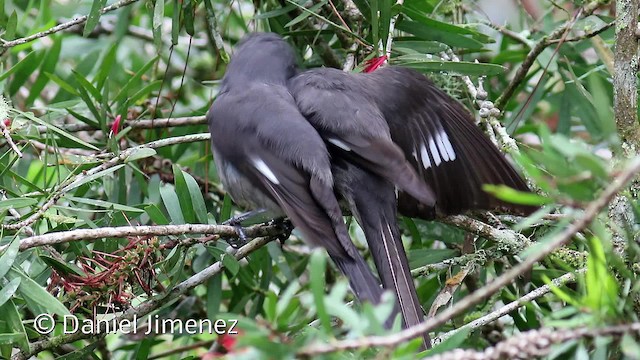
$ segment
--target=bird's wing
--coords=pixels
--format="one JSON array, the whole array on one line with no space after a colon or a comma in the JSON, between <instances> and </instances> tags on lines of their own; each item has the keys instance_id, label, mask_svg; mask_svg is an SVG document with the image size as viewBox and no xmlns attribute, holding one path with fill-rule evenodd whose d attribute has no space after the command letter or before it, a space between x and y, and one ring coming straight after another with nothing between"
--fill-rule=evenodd
<instances>
[{"instance_id":1,"label":"bird's wing","mask_svg":"<svg viewBox=\"0 0 640 360\"><path fill-rule=\"evenodd\" d=\"M327 149L319 136L300 114L292 103L288 103L285 98L254 89L241 94L228 93L220 95L213 104L208 116L213 145L217 152L256 188L268 196L281 207L310 243L325 247L332 256L344 257L348 255L335 230L334 218L340 216L338 207L338 214L327 212L328 205L324 205L330 198L316 198L316 193L321 193L318 188L332 188L332 179Z\"/></svg>"},{"instance_id":2,"label":"bird's wing","mask_svg":"<svg viewBox=\"0 0 640 360\"><path fill-rule=\"evenodd\" d=\"M443 214L455 214L470 209L481 209L490 210L500 207L523 213L533 212L532 207L504 203L481 189L483 184L503 184L521 191L529 191L525 181L514 169L499 150L490 141L474 123L471 115L462 105L433 84L429 79L414 70L398 67L387 67L368 74L357 74L358 81L369 97L373 99L386 119L392 139L403 151L408 160L421 177L431 186L437 196L437 207ZM407 216L429 218L433 212L425 212L424 206L410 194L399 193L399 211Z\"/></svg>"},{"instance_id":3,"label":"bird's wing","mask_svg":"<svg viewBox=\"0 0 640 360\"><path fill-rule=\"evenodd\" d=\"M377 105L356 88L350 86L351 76L338 70L325 68L309 70L301 73L289 81L289 88L301 112L324 139L332 151L346 158L365 169L383 177L422 202L430 205L434 204L435 198L431 190L418 175L406 158L401 148L393 142L387 123Z\"/></svg>"},{"instance_id":4,"label":"bird's wing","mask_svg":"<svg viewBox=\"0 0 640 360\"><path fill-rule=\"evenodd\" d=\"M249 87L239 94L222 94L214 102L208 116L214 150L229 163L257 189L268 196L280 206L309 243L324 247L338 267L349 279L352 288L360 300L379 304L382 292L377 279L350 239L338 202L334 195L333 184L328 152L322 139L315 130L298 111L292 97L286 90L275 87L261 88Z\"/></svg>"}]
</instances>

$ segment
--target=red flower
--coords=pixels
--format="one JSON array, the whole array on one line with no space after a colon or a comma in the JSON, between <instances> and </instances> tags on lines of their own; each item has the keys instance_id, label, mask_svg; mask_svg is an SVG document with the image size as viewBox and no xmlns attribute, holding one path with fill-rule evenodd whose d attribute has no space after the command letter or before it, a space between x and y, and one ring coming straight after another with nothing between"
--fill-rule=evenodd
<instances>
[{"instance_id":1,"label":"red flower","mask_svg":"<svg viewBox=\"0 0 640 360\"><path fill-rule=\"evenodd\" d=\"M388 56L384 55L382 56L373 58L365 62L366 66L364 70L362 71L365 73L369 73L374 71L377 69L386 62Z\"/></svg>"},{"instance_id":2,"label":"red flower","mask_svg":"<svg viewBox=\"0 0 640 360\"><path fill-rule=\"evenodd\" d=\"M109 137L118 135L120 124L121 119L121 115L117 115L111 127L111 131L110 132Z\"/></svg>"}]
</instances>

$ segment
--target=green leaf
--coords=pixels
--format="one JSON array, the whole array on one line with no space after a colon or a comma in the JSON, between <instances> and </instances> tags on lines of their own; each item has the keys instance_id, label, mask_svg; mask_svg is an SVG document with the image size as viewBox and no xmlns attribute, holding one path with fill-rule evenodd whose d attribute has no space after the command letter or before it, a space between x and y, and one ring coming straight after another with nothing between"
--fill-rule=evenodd
<instances>
[{"instance_id":1,"label":"green leaf","mask_svg":"<svg viewBox=\"0 0 640 360\"><path fill-rule=\"evenodd\" d=\"M327 333L331 333L331 323L325 304L325 281L326 261L326 257L324 253L320 251L315 251L311 254L310 263L310 286L314 300L318 317L322 325Z\"/></svg>"},{"instance_id":2,"label":"green leaf","mask_svg":"<svg viewBox=\"0 0 640 360\"><path fill-rule=\"evenodd\" d=\"M162 48L162 26L164 18L164 0L156 0L154 4L153 18L152 23L152 29L154 41L156 47L159 53Z\"/></svg>"},{"instance_id":3,"label":"green leaf","mask_svg":"<svg viewBox=\"0 0 640 360\"><path fill-rule=\"evenodd\" d=\"M158 225L166 225L170 223L166 218L160 209L159 209L157 205L153 204L150 205L146 207L145 206L145 211L149 217L153 222L154 223Z\"/></svg>"},{"instance_id":4,"label":"green leaf","mask_svg":"<svg viewBox=\"0 0 640 360\"><path fill-rule=\"evenodd\" d=\"M83 32L83 36L86 37L92 32L99 21L101 14L100 10L105 6L107 0L93 0L92 7L86 21L85 26Z\"/></svg>"},{"instance_id":5,"label":"green leaf","mask_svg":"<svg viewBox=\"0 0 640 360\"><path fill-rule=\"evenodd\" d=\"M451 249L415 249L408 251L409 265L411 269L414 269L423 266L440 262L444 260L452 258L459 255L459 251Z\"/></svg>"},{"instance_id":6,"label":"green leaf","mask_svg":"<svg viewBox=\"0 0 640 360\"><path fill-rule=\"evenodd\" d=\"M0 81L4 80L17 71L31 62L35 60L34 59L37 55L36 51L31 51L22 59L8 70L2 73L0 73Z\"/></svg>"},{"instance_id":7,"label":"green leaf","mask_svg":"<svg viewBox=\"0 0 640 360\"><path fill-rule=\"evenodd\" d=\"M181 224L185 224L185 219L183 215L180 202L177 194L174 187L169 184L164 184L160 186L160 194L164 204L165 208L168 213L172 223L176 225Z\"/></svg>"},{"instance_id":8,"label":"green leaf","mask_svg":"<svg viewBox=\"0 0 640 360\"><path fill-rule=\"evenodd\" d=\"M189 193L191 202L196 218L199 223L204 224L208 223L207 214L207 210L205 202L200 188L195 179L187 172L183 172L184 179L186 183Z\"/></svg>"},{"instance_id":9,"label":"green leaf","mask_svg":"<svg viewBox=\"0 0 640 360\"><path fill-rule=\"evenodd\" d=\"M9 246L5 249L0 257L0 279L4 277L8 272L11 267L12 267L17 256L19 251L20 240L16 236L12 241Z\"/></svg>"},{"instance_id":10,"label":"green leaf","mask_svg":"<svg viewBox=\"0 0 640 360\"><path fill-rule=\"evenodd\" d=\"M68 263L60 261L50 256L44 255L39 255L39 258L48 265L60 273L65 274L71 274L83 277L86 275L79 267L72 263Z\"/></svg>"},{"instance_id":11,"label":"green leaf","mask_svg":"<svg viewBox=\"0 0 640 360\"><path fill-rule=\"evenodd\" d=\"M462 61L457 62L451 61L446 61L436 58L429 58L422 55L403 55L393 59L393 62L406 67L412 68L419 71L427 73L432 72L444 72L475 76L490 76L502 74L505 72L505 68L499 65L483 63L477 63Z\"/></svg>"},{"instance_id":12,"label":"green leaf","mask_svg":"<svg viewBox=\"0 0 640 360\"><path fill-rule=\"evenodd\" d=\"M72 183L69 187L65 189L67 192L80 186L97 179L105 176L119 170L126 165L120 164L113 167L103 170L91 175L82 178L78 181Z\"/></svg>"},{"instance_id":13,"label":"green leaf","mask_svg":"<svg viewBox=\"0 0 640 360\"><path fill-rule=\"evenodd\" d=\"M547 198L547 197L530 192L524 192L516 190L505 185L483 184L483 190L490 193L501 200L517 204L537 206L548 204L553 202L553 199Z\"/></svg>"},{"instance_id":14,"label":"green leaf","mask_svg":"<svg viewBox=\"0 0 640 360\"><path fill-rule=\"evenodd\" d=\"M13 208L18 209L32 206L38 203L38 199L30 198L23 197L25 198L11 198L4 200L0 200L0 211L2 211Z\"/></svg>"},{"instance_id":15,"label":"green leaf","mask_svg":"<svg viewBox=\"0 0 640 360\"><path fill-rule=\"evenodd\" d=\"M448 45L452 47L460 47L475 50L479 50L483 48L483 44L475 39L464 36L459 33L453 32L448 29L442 30L435 27L414 21L403 20L396 25L397 29L414 35L424 40L437 41ZM435 23L444 24L433 20L431 21Z\"/></svg>"},{"instance_id":16,"label":"green leaf","mask_svg":"<svg viewBox=\"0 0 640 360\"><path fill-rule=\"evenodd\" d=\"M184 220L188 223L195 223L195 214L193 205L192 205L190 192L185 179L184 173L176 163L172 166L174 177L174 181L175 191L177 195L180 205L183 211Z\"/></svg>"},{"instance_id":17,"label":"green leaf","mask_svg":"<svg viewBox=\"0 0 640 360\"><path fill-rule=\"evenodd\" d=\"M18 288L21 280L19 278L15 278L1 288L0 289L0 307L4 305L14 294Z\"/></svg>"},{"instance_id":18,"label":"green leaf","mask_svg":"<svg viewBox=\"0 0 640 360\"><path fill-rule=\"evenodd\" d=\"M16 11L14 10L8 18L6 25L5 33L3 34L3 38L6 40L11 40L15 38L15 34L18 20Z\"/></svg>"},{"instance_id":19,"label":"green leaf","mask_svg":"<svg viewBox=\"0 0 640 360\"><path fill-rule=\"evenodd\" d=\"M29 90L29 95L26 101L27 104L33 104L34 100L40 96L42 91L50 80L47 73L54 73L59 59L62 45L62 41L54 36L49 38L53 41L53 45L46 54L42 64L40 67L38 76L36 80Z\"/></svg>"},{"instance_id":20,"label":"green leaf","mask_svg":"<svg viewBox=\"0 0 640 360\"><path fill-rule=\"evenodd\" d=\"M123 101L127 97L129 89L134 87L139 80L142 76L144 74L156 63L159 57L155 56L133 75L121 89L111 102L111 106L116 103Z\"/></svg>"},{"instance_id":21,"label":"green leaf","mask_svg":"<svg viewBox=\"0 0 640 360\"><path fill-rule=\"evenodd\" d=\"M143 213L144 210L137 208L116 203L114 203L102 200L85 198L70 196L66 196L67 199L73 201L85 204L103 208L116 210L121 211L139 213Z\"/></svg>"},{"instance_id":22,"label":"green leaf","mask_svg":"<svg viewBox=\"0 0 640 360\"><path fill-rule=\"evenodd\" d=\"M124 162L127 163L146 158L153 156L157 154L157 153L156 149L143 147L144 148L136 148L132 149L129 155L125 158Z\"/></svg>"},{"instance_id":23,"label":"green leaf","mask_svg":"<svg viewBox=\"0 0 640 360\"><path fill-rule=\"evenodd\" d=\"M310 16L314 13L317 13L319 9L323 7L328 1L329 0L323 0L316 3L312 6L308 8L309 12L301 12L301 14L297 16L293 19L284 25L285 28L288 28L304 20Z\"/></svg>"},{"instance_id":24,"label":"green leaf","mask_svg":"<svg viewBox=\"0 0 640 360\"><path fill-rule=\"evenodd\" d=\"M26 301L33 313L45 313L63 315L69 315L70 313L67 308L41 286L16 267L12 267L7 274L9 279L14 279L19 278L21 282L18 290L20 294Z\"/></svg>"},{"instance_id":25,"label":"green leaf","mask_svg":"<svg viewBox=\"0 0 640 360\"><path fill-rule=\"evenodd\" d=\"M43 121L33 115L33 114L20 111L16 109L12 109L12 111L16 112L39 125L45 126L46 127L57 134L87 148L99 151L100 149L61 129L53 125L48 122Z\"/></svg>"},{"instance_id":26,"label":"green leaf","mask_svg":"<svg viewBox=\"0 0 640 360\"><path fill-rule=\"evenodd\" d=\"M8 300L4 305L0 306L0 314L2 314L2 320L5 322L4 327L10 331L2 334L6 336L5 341L9 338L13 339L12 345L18 345L22 351L28 351L29 347L29 341L19 312L12 300Z\"/></svg>"}]
</instances>

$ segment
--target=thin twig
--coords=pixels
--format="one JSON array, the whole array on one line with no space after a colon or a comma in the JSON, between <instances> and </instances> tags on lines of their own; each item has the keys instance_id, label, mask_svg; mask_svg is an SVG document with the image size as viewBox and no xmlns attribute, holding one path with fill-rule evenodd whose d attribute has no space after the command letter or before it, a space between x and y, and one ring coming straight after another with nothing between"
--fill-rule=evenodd
<instances>
[{"instance_id":1,"label":"thin twig","mask_svg":"<svg viewBox=\"0 0 640 360\"><path fill-rule=\"evenodd\" d=\"M162 236L192 234L216 234L222 237L239 237L238 231L234 226L222 225L194 224L187 224L183 225L130 226L112 227L105 227L93 229L79 229L67 231L56 232L25 238L20 241L20 250L26 250L34 247L57 244L81 240L94 240L106 238L119 238L133 236ZM281 233L277 226L273 225L254 225L243 229L246 236L250 238L261 236L274 236ZM1 253L9 245L0 246Z\"/></svg>"},{"instance_id":2,"label":"thin twig","mask_svg":"<svg viewBox=\"0 0 640 360\"><path fill-rule=\"evenodd\" d=\"M566 343L569 341L587 337L592 338L608 336L620 336L627 333L636 333L640 332L640 323L629 324L612 326L596 329L588 327L581 327L570 329L555 329L545 328L524 332L511 337L501 342L496 345L480 351L465 349L457 349L439 354L428 358L431 360L456 360L463 359L486 360L515 359L526 359L539 358L549 354L553 345Z\"/></svg>"},{"instance_id":3,"label":"thin twig","mask_svg":"<svg viewBox=\"0 0 640 360\"><path fill-rule=\"evenodd\" d=\"M0 119L0 129L2 133L2 134L13 151L22 159L23 155L19 148L16 145L12 139L10 133L9 129L7 127L4 122L4 119Z\"/></svg>"},{"instance_id":4,"label":"thin twig","mask_svg":"<svg viewBox=\"0 0 640 360\"><path fill-rule=\"evenodd\" d=\"M130 127L136 129L144 129L161 128L196 125L202 125L207 123L206 116L190 116L188 117L166 118L162 118L142 120L128 120L123 123L123 128ZM80 123L70 124L57 125L62 129L68 132L91 131L101 130L88 124ZM48 128L45 126L37 126L38 131L41 133L47 132ZM110 123L105 127L110 128L114 123Z\"/></svg>"},{"instance_id":5,"label":"thin twig","mask_svg":"<svg viewBox=\"0 0 640 360\"><path fill-rule=\"evenodd\" d=\"M416 337L445 323L465 310L497 292L504 286L528 270L537 262L544 258L554 250L568 242L577 233L586 227L625 185L640 172L640 157L636 157L630 163L626 169L618 175L606 189L602 192L598 198L588 204L583 213L561 232L546 242L544 247L538 248L536 252L531 254L520 263L498 277L483 287L462 299L457 303L434 317L430 320L392 335L364 337L359 339L350 339L335 342L331 344L315 343L303 348L297 355L304 356L311 356L345 350L362 348L375 346L394 347L401 343Z\"/></svg>"},{"instance_id":6,"label":"thin twig","mask_svg":"<svg viewBox=\"0 0 640 360\"><path fill-rule=\"evenodd\" d=\"M393 31L394 33L396 23L399 16L399 14L396 14L398 15L394 16L390 19L388 35L386 46L385 48L387 57L386 60L388 62L391 56L392 47L393 39ZM396 4L401 7L403 5L404 1L405 0L397 0Z\"/></svg>"},{"instance_id":7,"label":"thin twig","mask_svg":"<svg viewBox=\"0 0 640 360\"><path fill-rule=\"evenodd\" d=\"M573 272L565 274L552 280L550 284L547 284L538 288L494 311L456 329L439 336L433 340L434 344L440 343L455 334L465 329L475 329L494 321L506 315L527 303L532 301L550 292L554 288L558 287L576 280L576 274L584 273L587 268L582 268L573 273Z\"/></svg>"},{"instance_id":8,"label":"thin twig","mask_svg":"<svg viewBox=\"0 0 640 360\"><path fill-rule=\"evenodd\" d=\"M87 21L88 16L84 15L65 23L54 26L44 31L33 34L29 36L9 41L4 41L0 42L0 55L10 48L33 41L34 40L62 31L76 25L81 24ZM100 9L100 14L102 14L119 9L120 8L131 4L139 0L122 0L118 2Z\"/></svg>"}]
</instances>

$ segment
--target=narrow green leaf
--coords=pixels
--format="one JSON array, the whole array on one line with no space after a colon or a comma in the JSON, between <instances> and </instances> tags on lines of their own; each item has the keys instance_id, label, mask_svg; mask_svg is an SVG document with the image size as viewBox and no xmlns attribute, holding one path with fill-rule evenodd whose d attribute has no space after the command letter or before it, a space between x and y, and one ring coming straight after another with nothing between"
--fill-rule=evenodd
<instances>
[{"instance_id":1,"label":"narrow green leaf","mask_svg":"<svg viewBox=\"0 0 640 360\"><path fill-rule=\"evenodd\" d=\"M181 8L179 0L173 0L172 18L171 39L174 46L178 44L179 37L179 33L181 28L180 20ZM211 0L204 0L209 1Z\"/></svg>"},{"instance_id":2,"label":"narrow green leaf","mask_svg":"<svg viewBox=\"0 0 640 360\"><path fill-rule=\"evenodd\" d=\"M4 305L14 294L18 288L21 280L19 278L15 278L1 288L0 289L0 307Z\"/></svg>"},{"instance_id":3,"label":"narrow green leaf","mask_svg":"<svg viewBox=\"0 0 640 360\"><path fill-rule=\"evenodd\" d=\"M208 223L207 214L207 210L205 202L203 197L202 192L198 184L194 178L187 172L183 172L184 179L186 183L189 193L195 216L198 222L204 224Z\"/></svg>"},{"instance_id":4,"label":"narrow green leaf","mask_svg":"<svg viewBox=\"0 0 640 360\"><path fill-rule=\"evenodd\" d=\"M327 333L331 333L331 322L325 304L325 284L326 258L323 252L315 251L311 254L310 263L310 286L314 300L318 317L322 325Z\"/></svg>"},{"instance_id":5,"label":"narrow green leaf","mask_svg":"<svg viewBox=\"0 0 640 360\"><path fill-rule=\"evenodd\" d=\"M154 6L153 16L152 23L152 31L155 45L159 53L162 48L162 26L164 18L164 0L156 0Z\"/></svg>"},{"instance_id":6,"label":"narrow green leaf","mask_svg":"<svg viewBox=\"0 0 640 360\"><path fill-rule=\"evenodd\" d=\"M0 211L3 211L12 208L16 209L28 207L32 206L38 203L38 200L33 198L28 198L11 198L4 200L0 200Z\"/></svg>"},{"instance_id":7,"label":"narrow green leaf","mask_svg":"<svg viewBox=\"0 0 640 360\"><path fill-rule=\"evenodd\" d=\"M0 81L4 80L27 64L34 60L34 59L37 55L36 51L31 51L21 60L13 66L6 71L2 73L0 73Z\"/></svg>"},{"instance_id":8,"label":"narrow green leaf","mask_svg":"<svg viewBox=\"0 0 640 360\"><path fill-rule=\"evenodd\" d=\"M96 89L102 89L107 78L112 68L115 61L118 47L121 42L115 41L109 49L108 49L99 65L97 73L92 81L96 84Z\"/></svg>"},{"instance_id":9,"label":"narrow green leaf","mask_svg":"<svg viewBox=\"0 0 640 360\"><path fill-rule=\"evenodd\" d=\"M8 247L4 251L0 257L0 279L4 277L8 272L11 267L12 267L17 256L18 255L20 242L16 236L12 241Z\"/></svg>"},{"instance_id":10,"label":"narrow green leaf","mask_svg":"<svg viewBox=\"0 0 640 360\"><path fill-rule=\"evenodd\" d=\"M414 35L424 40L437 41L453 47L458 47L476 50L479 50L483 48L483 44L475 39L456 33L446 30L442 30L414 21L403 20L396 25L397 29Z\"/></svg>"},{"instance_id":11,"label":"narrow green leaf","mask_svg":"<svg viewBox=\"0 0 640 360\"><path fill-rule=\"evenodd\" d=\"M3 34L3 38L6 40L11 40L15 38L15 35L17 27L17 14L15 10L14 10L7 20L5 33Z\"/></svg>"},{"instance_id":12,"label":"narrow green leaf","mask_svg":"<svg viewBox=\"0 0 640 360\"><path fill-rule=\"evenodd\" d=\"M123 100L127 97L129 89L133 87L139 81L143 74L144 74L155 64L158 59L158 56L155 56L133 75L125 85L118 93L114 98L111 103L112 105L119 102Z\"/></svg>"},{"instance_id":13,"label":"narrow green leaf","mask_svg":"<svg viewBox=\"0 0 640 360\"><path fill-rule=\"evenodd\" d=\"M66 91L70 94L77 96L78 94L74 87L61 78L54 74L53 73L45 72L46 76L51 80L56 83L59 87Z\"/></svg>"},{"instance_id":14,"label":"narrow green leaf","mask_svg":"<svg viewBox=\"0 0 640 360\"><path fill-rule=\"evenodd\" d=\"M124 164L120 164L113 167L103 170L91 175L85 177L78 181L73 183L70 187L66 188L67 192L80 186L97 179L103 177L116 171L120 169L125 166Z\"/></svg>"},{"instance_id":15,"label":"narrow green leaf","mask_svg":"<svg viewBox=\"0 0 640 360\"><path fill-rule=\"evenodd\" d=\"M121 211L139 213L143 213L144 210L129 206L124 205L122 204L114 203L102 200L85 198L70 196L66 196L66 198L72 201L85 204L103 208L107 209L111 209Z\"/></svg>"},{"instance_id":16,"label":"narrow green leaf","mask_svg":"<svg viewBox=\"0 0 640 360\"><path fill-rule=\"evenodd\" d=\"M195 223L195 215L193 206L191 200L191 196L185 178L185 174L176 163L172 166L174 177L174 181L175 191L179 200L180 206L183 210L182 212L184 219L187 223Z\"/></svg>"},{"instance_id":17,"label":"narrow green leaf","mask_svg":"<svg viewBox=\"0 0 640 360\"><path fill-rule=\"evenodd\" d=\"M46 54L42 64L39 70L39 73L37 79L31 87L26 102L28 104L32 104L35 99L39 97L42 91L50 80L46 73L54 73L59 59L62 45L62 41L56 36L49 37L53 41L53 45L51 48Z\"/></svg>"},{"instance_id":18,"label":"narrow green leaf","mask_svg":"<svg viewBox=\"0 0 640 360\"><path fill-rule=\"evenodd\" d=\"M329 1L327 0L323 0L316 3L312 6L308 8L309 12L303 12L287 23L283 26L286 28L292 27L293 25L297 24L312 15L312 13L315 13L321 8Z\"/></svg>"},{"instance_id":19,"label":"narrow green leaf","mask_svg":"<svg viewBox=\"0 0 640 360\"><path fill-rule=\"evenodd\" d=\"M501 185L483 184L483 190L490 193L500 200L518 204L537 206L548 204L553 202L554 200L534 193L518 191L505 185Z\"/></svg>"},{"instance_id":20,"label":"narrow green leaf","mask_svg":"<svg viewBox=\"0 0 640 360\"><path fill-rule=\"evenodd\" d=\"M28 351L29 347L29 343L25 328L24 327L21 316L16 306L13 302L13 300L9 300L4 305L0 306L0 314L2 314L2 320L7 323L5 326L13 332L9 333L5 333L6 336L13 339L12 346L18 345L19 348L24 351Z\"/></svg>"},{"instance_id":21,"label":"narrow green leaf","mask_svg":"<svg viewBox=\"0 0 640 360\"><path fill-rule=\"evenodd\" d=\"M394 59L394 63L407 67L415 69L422 72L444 72L461 74L465 75L480 76L485 75L490 76L503 74L505 72L505 68L499 65L493 64L468 62L462 61L458 62L448 61L444 61L436 58L430 59L421 55L404 55ZM423 57L423 60L417 61L419 57Z\"/></svg>"},{"instance_id":22,"label":"narrow green leaf","mask_svg":"<svg viewBox=\"0 0 640 360\"><path fill-rule=\"evenodd\" d=\"M41 286L16 267L12 267L6 275L10 279L20 278L21 282L18 291L25 299L31 310L35 313L45 313L63 315L69 315L70 313L67 308Z\"/></svg>"},{"instance_id":23,"label":"narrow green leaf","mask_svg":"<svg viewBox=\"0 0 640 360\"><path fill-rule=\"evenodd\" d=\"M164 184L160 186L159 191L165 207L173 224L177 225L181 224L185 224L185 219L183 215L180 202L177 194L174 187L169 184Z\"/></svg>"},{"instance_id":24,"label":"narrow green leaf","mask_svg":"<svg viewBox=\"0 0 640 360\"><path fill-rule=\"evenodd\" d=\"M169 221L164 215L157 205L153 204L150 205L146 207L145 206L145 211L154 224L161 225L166 225L170 223Z\"/></svg>"},{"instance_id":25,"label":"narrow green leaf","mask_svg":"<svg viewBox=\"0 0 640 360\"><path fill-rule=\"evenodd\" d=\"M127 163L146 158L153 156L157 154L156 150L152 148L136 148L131 151L130 155L125 158L124 162Z\"/></svg>"},{"instance_id":26,"label":"narrow green leaf","mask_svg":"<svg viewBox=\"0 0 640 360\"><path fill-rule=\"evenodd\" d=\"M107 0L93 0L92 7L86 21L85 26L83 32L83 36L86 37L92 32L99 21L101 14L100 10L105 6Z\"/></svg>"},{"instance_id":27,"label":"narrow green leaf","mask_svg":"<svg viewBox=\"0 0 640 360\"><path fill-rule=\"evenodd\" d=\"M39 125L42 125L46 127L57 134L85 147L88 148L99 151L100 149L69 133L57 127L34 116L33 114L20 111L21 110L13 109L11 110L23 116Z\"/></svg>"}]
</instances>

